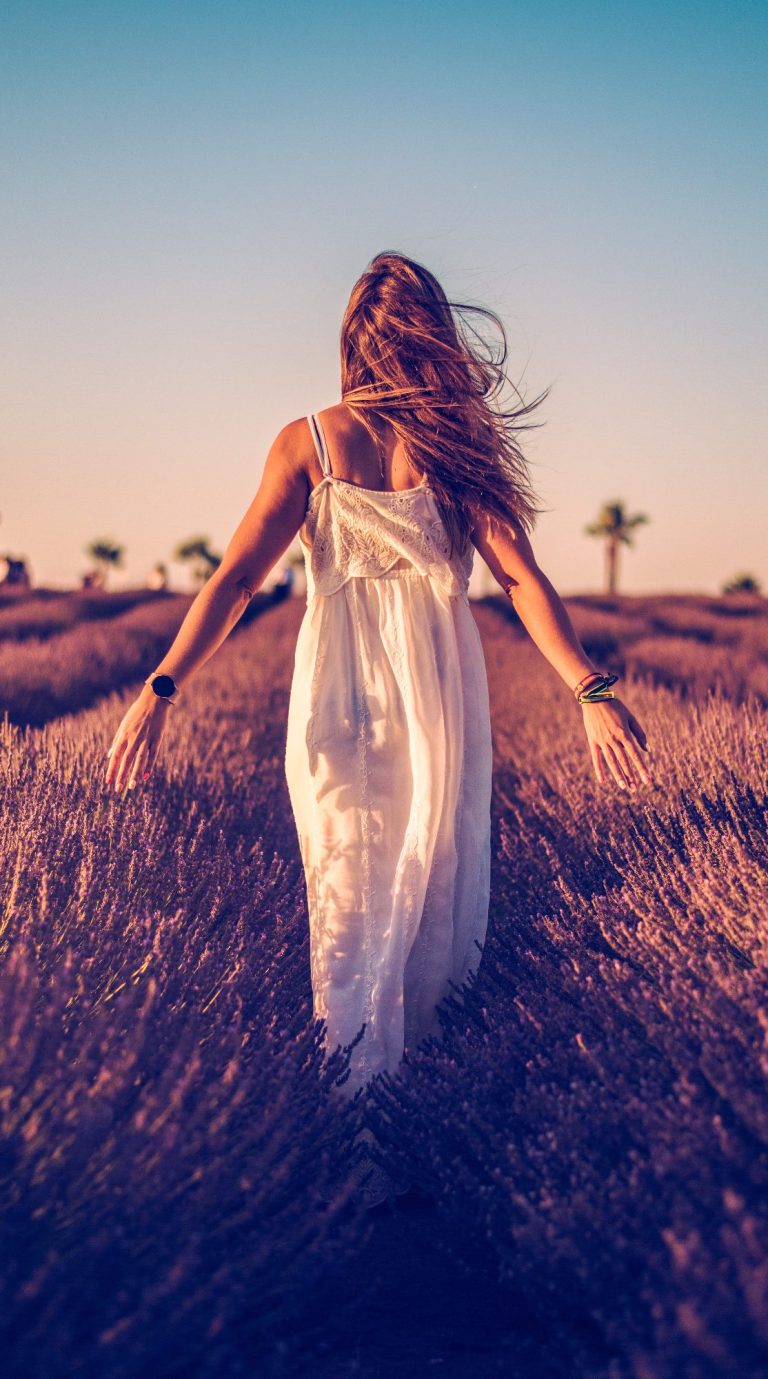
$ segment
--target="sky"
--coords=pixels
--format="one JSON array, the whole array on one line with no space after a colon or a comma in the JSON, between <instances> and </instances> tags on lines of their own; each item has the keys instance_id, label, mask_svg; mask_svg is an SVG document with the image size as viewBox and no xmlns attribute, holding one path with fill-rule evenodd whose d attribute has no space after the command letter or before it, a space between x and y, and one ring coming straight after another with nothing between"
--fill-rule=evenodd
<instances>
[{"instance_id":1,"label":"sky","mask_svg":"<svg viewBox=\"0 0 768 1379\"><path fill-rule=\"evenodd\" d=\"M125 545L125 564L110 581L115 588L142 583L157 559L169 564L173 587L188 588L188 575L170 559L177 543L201 534L221 553L256 492L269 445L285 423L339 401L338 328L352 285L376 252L396 249L426 264L453 298L494 308L508 331L510 379L529 400L552 387L522 443L543 513L531 537L537 561L563 596L604 588L603 544L583 531L614 498L650 518L620 555L619 590L631 594L668 591L716 593L735 574L748 570L768 588L766 189L768 8L764 3L550 2L299 3L5 1L0 14L0 553L26 557L36 584L74 586L90 564L84 548L98 537Z\"/></svg>"}]
</instances>

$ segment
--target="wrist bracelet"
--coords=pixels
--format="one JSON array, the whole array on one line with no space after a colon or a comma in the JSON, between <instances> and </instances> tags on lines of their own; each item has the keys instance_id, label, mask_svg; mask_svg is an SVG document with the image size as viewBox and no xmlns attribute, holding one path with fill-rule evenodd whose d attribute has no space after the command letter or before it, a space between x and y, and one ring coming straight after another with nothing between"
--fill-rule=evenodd
<instances>
[{"instance_id":1,"label":"wrist bracelet","mask_svg":"<svg viewBox=\"0 0 768 1379\"><path fill-rule=\"evenodd\" d=\"M618 674L594 674L584 677L579 683L574 692L577 702L581 704L599 702L603 700L615 698L615 694L609 687L619 679ZM586 689L582 687L587 682Z\"/></svg>"},{"instance_id":2,"label":"wrist bracelet","mask_svg":"<svg viewBox=\"0 0 768 1379\"><path fill-rule=\"evenodd\" d=\"M590 672L585 675L582 678L573 689L574 696L577 697L584 686L589 682L593 680L598 680L603 678L601 672Z\"/></svg>"}]
</instances>

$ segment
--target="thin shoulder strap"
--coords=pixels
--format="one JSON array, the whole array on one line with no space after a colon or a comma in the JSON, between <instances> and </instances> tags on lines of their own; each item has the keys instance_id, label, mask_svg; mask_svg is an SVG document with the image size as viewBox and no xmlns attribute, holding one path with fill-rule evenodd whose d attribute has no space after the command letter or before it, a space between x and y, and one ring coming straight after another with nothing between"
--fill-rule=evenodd
<instances>
[{"instance_id":1,"label":"thin shoulder strap","mask_svg":"<svg viewBox=\"0 0 768 1379\"><path fill-rule=\"evenodd\" d=\"M309 424L315 446L321 466L324 475L331 475L331 470L330 459L322 427L316 414L308 414L308 420Z\"/></svg>"}]
</instances>

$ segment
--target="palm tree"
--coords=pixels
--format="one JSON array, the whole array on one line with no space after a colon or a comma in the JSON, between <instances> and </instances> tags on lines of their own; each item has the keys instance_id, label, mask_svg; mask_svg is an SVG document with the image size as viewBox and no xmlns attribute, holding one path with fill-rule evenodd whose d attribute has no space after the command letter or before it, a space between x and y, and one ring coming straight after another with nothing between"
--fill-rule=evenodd
<instances>
[{"instance_id":1,"label":"palm tree","mask_svg":"<svg viewBox=\"0 0 768 1379\"><path fill-rule=\"evenodd\" d=\"M756 577L749 573L740 573L722 586L722 593L726 595L741 593L760 593L760 582Z\"/></svg>"},{"instance_id":2,"label":"palm tree","mask_svg":"<svg viewBox=\"0 0 768 1379\"><path fill-rule=\"evenodd\" d=\"M174 555L174 559L184 562L194 562L193 569L193 575L201 587L218 567L221 562L222 557L212 552L209 547L208 537L196 537L177 546Z\"/></svg>"},{"instance_id":3,"label":"palm tree","mask_svg":"<svg viewBox=\"0 0 768 1379\"><path fill-rule=\"evenodd\" d=\"M102 585L106 584L107 573L110 567L119 568L123 564L124 547L118 545L110 539L101 539L92 542L84 549L95 563Z\"/></svg>"},{"instance_id":4,"label":"palm tree","mask_svg":"<svg viewBox=\"0 0 768 1379\"><path fill-rule=\"evenodd\" d=\"M651 520L646 514L636 514L631 517L626 516L624 501L617 499L603 505L596 522L588 525L584 529L587 534L606 538L606 572L607 592L612 595L616 593L618 556L619 543L632 545L632 532L638 526Z\"/></svg>"}]
</instances>

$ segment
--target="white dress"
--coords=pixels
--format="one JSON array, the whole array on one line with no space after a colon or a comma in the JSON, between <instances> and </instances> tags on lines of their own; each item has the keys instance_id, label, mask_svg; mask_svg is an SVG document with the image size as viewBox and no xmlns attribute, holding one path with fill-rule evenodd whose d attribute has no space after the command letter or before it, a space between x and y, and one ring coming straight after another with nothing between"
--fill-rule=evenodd
<instances>
[{"instance_id":1,"label":"white dress","mask_svg":"<svg viewBox=\"0 0 768 1379\"><path fill-rule=\"evenodd\" d=\"M478 967L488 921L490 864L491 735L486 667L478 629L466 595L474 549L448 560L448 534L427 481L407 491L369 490L332 474L322 425L313 413L308 419L324 475L311 493L299 536L306 549L307 603L297 640L288 715L285 771L306 879L314 1015L326 1021L325 1051L348 1045L366 1025L353 1053L345 1092L353 1093L381 1071L396 1071L404 1052L441 1029L435 1006Z\"/></svg>"}]
</instances>

